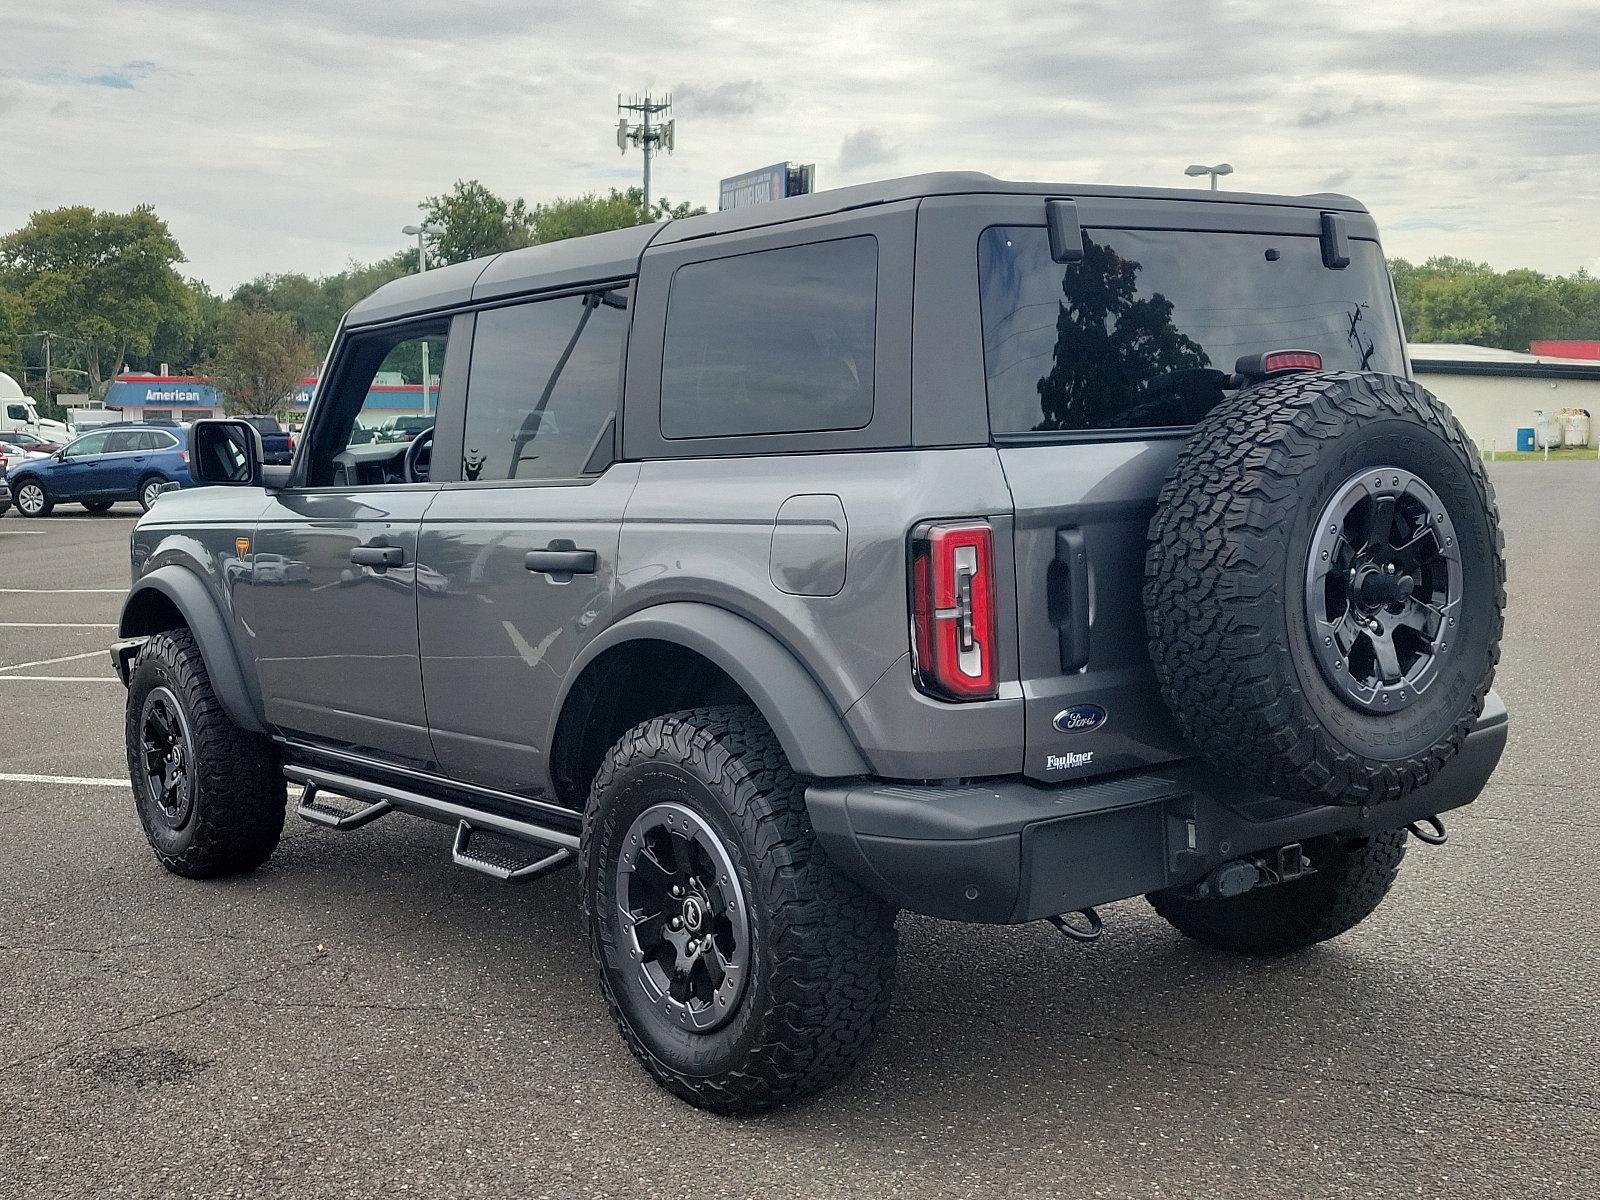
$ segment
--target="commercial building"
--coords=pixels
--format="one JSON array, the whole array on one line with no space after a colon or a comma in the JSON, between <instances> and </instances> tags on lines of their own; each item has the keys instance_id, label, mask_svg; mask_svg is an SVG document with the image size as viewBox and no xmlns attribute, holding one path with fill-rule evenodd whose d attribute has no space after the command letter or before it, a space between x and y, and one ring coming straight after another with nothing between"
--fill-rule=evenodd
<instances>
[{"instance_id":1,"label":"commercial building","mask_svg":"<svg viewBox=\"0 0 1600 1200\"><path fill-rule=\"evenodd\" d=\"M1566 409L1582 409L1593 417L1600 416L1600 359L1554 357L1462 344L1413 344L1408 348L1415 378L1449 406L1482 452L1515 450L1518 430L1535 426L1538 412L1553 413Z\"/></svg>"},{"instance_id":2,"label":"commercial building","mask_svg":"<svg viewBox=\"0 0 1600 1200\"><path fill-rule=\"evenodd\" d=\"M205 377L186 375L154 375L127 373L117 376L110 385L103 405L108 409L120 410L126 420L158 423L183 422L224 415L224 403L216 387ZM369 416L380 411L385 419L425 414L422 384L409 384L381 375L371 387L363 412ZM315 377L305 377L297 385L286 413L291 424L303 420L317 381ZM438 385L436 374L428 398L436 400Z\"/></svg>"}]
</instances>

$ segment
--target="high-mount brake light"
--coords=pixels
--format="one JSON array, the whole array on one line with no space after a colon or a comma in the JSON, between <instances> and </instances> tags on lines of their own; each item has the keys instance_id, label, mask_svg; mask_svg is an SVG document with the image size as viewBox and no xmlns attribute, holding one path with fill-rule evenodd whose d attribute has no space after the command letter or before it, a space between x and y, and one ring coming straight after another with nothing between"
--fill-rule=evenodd
<instances>
[{"instance_id":1,"label":"high-mount brake light","mask_svg":"<svg viewBox=\"0 0 1600 1200\"><path fill-rule=\"evenodd\" d=\"M992 530L986 521L932 523L919 526L913 533L911 590L914 671L920 689L951 701L991 699L997 694L995 653L997 642Z\"/></svg>"},{"instance_id":2,"label":"high-mount brake light","mask_svg":"<svg viewBox=\"0 0 1600 1200\"><path fill-rule=\"evenodd\" d=\"M1302 371L1321 371L1323 366L1321 355L1317 352L1297 349L1284 349L1260 354L1241 356L1235 364L1235 377L1241 383L1248 383L1265 379L1280 374Z\"/></svg>"}]
</instances>

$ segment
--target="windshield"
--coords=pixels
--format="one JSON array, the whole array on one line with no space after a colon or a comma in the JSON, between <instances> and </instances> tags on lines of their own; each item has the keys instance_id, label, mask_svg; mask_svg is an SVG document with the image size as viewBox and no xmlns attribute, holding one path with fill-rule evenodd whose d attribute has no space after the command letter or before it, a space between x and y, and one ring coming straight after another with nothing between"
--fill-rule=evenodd
<instances>
[{"instance_id":1,"label":"windshield","mask_svg":"<svg viewBox=\"0 0 1600 1200\"><path fill-rule=\"evenodd\" d=\"M1285 348L1317 351L1327 370L1368 370L1403 374L1405 362L1386 269L1378 244L1352 239L1348 268L1327 269L1316 237L1130 230L1085 230L1082 262L1054 263L1043 227L992 227L980 235L980 292L991 427L995 434L1193 425L1223 396L1225 378L1241 356Z\"/></svg>"}]
</instances>

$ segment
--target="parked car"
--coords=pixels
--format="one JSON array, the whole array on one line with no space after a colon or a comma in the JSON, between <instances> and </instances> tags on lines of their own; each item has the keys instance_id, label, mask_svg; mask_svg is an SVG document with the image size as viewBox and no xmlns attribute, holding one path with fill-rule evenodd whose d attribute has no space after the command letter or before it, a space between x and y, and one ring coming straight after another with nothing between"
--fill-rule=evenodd
<instances>
[{"instance_id":1,"label":"parked car","mask_svg":"<svg viewBox=\"0 0 1600 1200\"><path fill-rule=\"evenodd\" d=\"M410 442L433 428L435 423L435 418L431 416L410 416L396 418L387 423L379 432L378 440L392 443L397 442Z\"/></svg>"},{"instance_id":2,"label":"parked car","mask_svg":"<svg viewBox=\"0 0 1600 1200\"><path fill-rule=\"evenodd\" d=\"M257 430L262 439L263 462L273 465L285 465L292 462L295 443L294 436L285 430L273 415L247 416L239 418Z\"/></svg>"},{"instance_id":3,"label":"parked car","mask_svg":"<svg viewBox=\"0 0 1600 1200\"><path fill-rule=\"evenodd\" d=\"M1442 814L1479 796L1506 746L1508 713L1492 689L1505 608L1503 541L1484 465L1451 412L1412 379L1374 219L1352 199L1011 183L969 173L875 183L525 249L389 284L346 314L293 467L261 465L247 426L197 421L193 466L203 489L168 497L132 531L132 581L112 657L128 689L124 725L135 808L157 860L188 878L250 871L275 851L285 815L285 776L300 785L300 817L345 832L399 810L450 824L455 864L513 883L576 865L585 931L611 1017L644 1070L681 1099L721 1113L759 1112L828 1086L858 1063L892 1005L898 909L979 924L1043 922L1080 941L1100 933L1099 905L1142 895L1183 936L1246 956L1286 955L1351 930L1389 896L1410 840L1443 842ZM448 338L436 427L404 445L351 442L377 370ZM1341 1012L1408 1002L1347 970L1338 982ZM1430 862L1404 900L1471 886Z\"/></svg>"},{"instance_id":4,"label":"parked car","mask_svg":"<svg viewBox=\"0 0 1600 1200\"><path fill-rule=\"evenodd\" d=\"M6 486L21 515L29 517L47 516L56 504L75 501L91 512L103 512L120 500L136 500L148 512L168 483L190 486L187 449L178 429L151 425L122 424L94 430L75 439L51 456L11 465L5 475Z\"/></svg>"},{"instance_id":5,"label":"parked car","mask_svg":"<svg viewBox=\"0 0 1600 1200\"><path fill-rule=\"evenodd\" d=\"M47 440L35 434L21 430L13 430L0 434L0 439L17 446L26 451L50 455L60 449L64 442Z\"/></svg>"}]
</instances>

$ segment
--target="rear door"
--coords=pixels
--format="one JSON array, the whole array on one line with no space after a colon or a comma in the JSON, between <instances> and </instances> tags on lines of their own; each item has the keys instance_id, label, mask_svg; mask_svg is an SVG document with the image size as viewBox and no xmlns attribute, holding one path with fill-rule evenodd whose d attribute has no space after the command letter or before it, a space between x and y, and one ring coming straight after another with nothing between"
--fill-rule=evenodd
<instances>
[{"instance_id":1,"label":"rear door","mask_svg":"<svg viewBox=\"0 0 1600 1200\"><path fill-rule=\"evenodd\" d=\"M622 515L639 473L637 464L613 464L615 424L629 321L630 287L611 285L485 309L475 319L464 420L442 425L433 460L444 486L422 522L418 553L418 630L433 743L444 771L460 781L536 798L550 791L546 749L555 698L591 628L602 628L616 588L615 568Z\"/></svg>"},{"instance_id":2,"label":"rear door","mask_svg":"<svg viewBox=\"0 0 1600 1200\"><path fill-rule=\"evenodd\" d=\"M1026 713L1026 774L1053 781L1139 766L1190 753L1160 696L1148 657L1142 588L1147 531L1163 483L1188 430L1225 395L1226 379L1241 356L1287 347L1318 351L1328 369L1406 372L1389 279L1370 219L1354 212L1340 217L1351 235L1349 266L1332 270L1323 262L1318 209L1220 203L1083 199L1073 205L1081 224L1081 258L1068 263L1053 260L1042 196L988 202L939 201L964 214L962 221L935 221L977 265L974 285L988 421L1016 507L1014 559L1018 597L1018 650Z\"/></svg>"}]
</instances>

